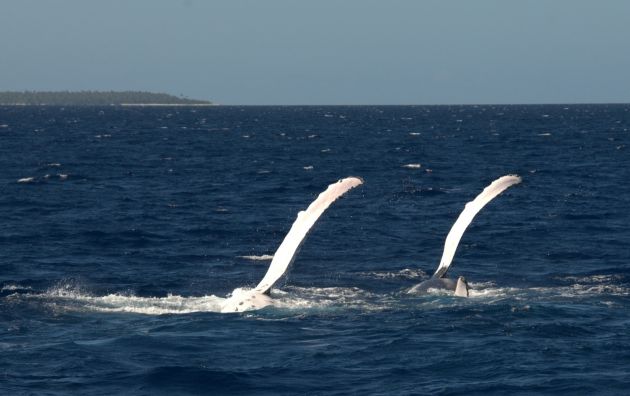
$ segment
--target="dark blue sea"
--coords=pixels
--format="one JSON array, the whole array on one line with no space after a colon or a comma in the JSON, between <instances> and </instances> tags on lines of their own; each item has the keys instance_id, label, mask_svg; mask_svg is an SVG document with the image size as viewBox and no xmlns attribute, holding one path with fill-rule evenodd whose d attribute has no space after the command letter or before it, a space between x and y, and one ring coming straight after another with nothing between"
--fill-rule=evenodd
<instances>
[{"instance_id":1,"label":"dark blue sea","mask_svg":"<svg viewBox=\"0 0 630 396\"><path fill-rule=\"evenodd\" d=\"M8 395L221 395L349 395L628 394L630 379L630 105L566 105L488 106L248 107L0 107L0 393ZM230 314L218 313L221 301L236 288L255 286L267 270L271 257L296 217L328 185L345 176L360 176L366 182L333 204L314 227L287 275L270 293L277 304L258 311ZM438 265L446 235L463 207L495 179L505 174L518 174L524 180L485 206L463 236L449 276L465 275L472 287L470 299L435 291L423 296L407 295L406 290L431 276Z\"/></svg>"}]
</instances>

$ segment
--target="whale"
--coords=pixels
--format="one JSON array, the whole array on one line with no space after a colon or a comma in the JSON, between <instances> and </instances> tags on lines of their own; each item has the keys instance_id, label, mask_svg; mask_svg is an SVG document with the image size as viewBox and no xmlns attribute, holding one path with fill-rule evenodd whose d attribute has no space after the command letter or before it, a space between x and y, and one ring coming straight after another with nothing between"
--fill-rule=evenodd
<instances>
[{"instance_id":1,"label":"whale","mask_svg":"<svg viewBox=\"0 0 630 396\"><path fill-rule=\"evenodd\" d=\"M326 190L319 194L317 198L310 204L306 210L299 212L296 219L275 253L268 269L262 280L253 288L236 288L222 304L221 313L241 312L262 309L275 303L269 294L272 287L285 273L293 262L306 237L316 222L331 204L347 192L364 183L360 177L348 177L329 185Z\"/></svg>"},{"instance_id":2,"label":"whale","mask_svg":"<svg viewBox=\"0 0 630 396\"><path fill-rule=\"evenodd\" d=\"M453 295L459 297L468 297L470 293L470 287L465 277L460 276L455 280L446 277L447 273L453 263L453 259L460 241L465 231L482 208L508 188L521 182L521 177L517 175L505 175L495 180L482 191L474 200L467 203L448 233L446 238L440 263L432 277L416 285L407 291L408 294L420 295L427 294L430 289L444 289L453 292Z\"/></svg>"}]
</instances>

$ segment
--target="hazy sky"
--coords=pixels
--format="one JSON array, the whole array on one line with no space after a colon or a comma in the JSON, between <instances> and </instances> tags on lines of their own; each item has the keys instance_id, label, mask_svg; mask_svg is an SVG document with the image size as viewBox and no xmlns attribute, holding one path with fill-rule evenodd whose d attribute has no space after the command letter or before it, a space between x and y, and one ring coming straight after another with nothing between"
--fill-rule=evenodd
<instances>
[{"instance_id":1,"label":"hazy sky","mask_svg":"<svg viewBox=\"0 0 630 396\"><path fill-rule=\"evenodd\" d=\"M592 0L407 0L225 0L0 0L0 90L150 90L211 100L224 104L394 104L630 102L630 1Z\"/></svg>"}]
</instances>

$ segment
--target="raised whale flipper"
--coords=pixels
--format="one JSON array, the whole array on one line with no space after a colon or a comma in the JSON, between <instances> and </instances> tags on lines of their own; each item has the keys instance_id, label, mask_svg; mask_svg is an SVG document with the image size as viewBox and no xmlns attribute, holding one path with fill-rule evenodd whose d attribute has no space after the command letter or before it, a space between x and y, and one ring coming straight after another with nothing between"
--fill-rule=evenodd
<instances>
[{"instance_id":1,"label":"raised whale flipper","mask_svg":"<svg viewBox=\"0 0 630 396\"><path fill-rule=\"evenodd\" d=\"M260 293L266 293L273 285L277 280L281 278L293 261L298 250L311 228L326 209L338 198L351 189L362 184L363 180L357 177L349 177L332 184L313 201L305 211L299 212L296 219L288 233L275 253L273 259L267 272L263 278L254 290Z\"/></svg>"},{"instance_id":2,"label":"raised whale flipper","mask_svg":"<svg viewBox=\"0 0 630 396\"><path fill-rule=\"evenodd\" d=\"M478 212L490 201L512 185L520 183L522 179L517 175L506 175L494 181L488 186L472 201L467 203L464 209L452 227L446 238L442 257L439 266L433 276L440 278L445 276L450 266L459 243L463 234Z\"/></svg>"},{"instance_id":3,"label":"raised whale flipper","mask_svg":"<svg viewBox=\"0 0 630 396\"><path fill-rule=\"evenodd\" d=\"M282 277L294 259L297 252L309 231L320 216L335 200L351 189L362 184L363 180L356 177L349 177L332 184L313 201L305 211L299 212L297 218L274 255L273 259L267 272L259 284L253 289L235 289L231 297L227 298L221 307L221 312L240 312L248 310L260 309L272 304L272 300L266 294L278 279Z\"/></svg>"}]
</instances>

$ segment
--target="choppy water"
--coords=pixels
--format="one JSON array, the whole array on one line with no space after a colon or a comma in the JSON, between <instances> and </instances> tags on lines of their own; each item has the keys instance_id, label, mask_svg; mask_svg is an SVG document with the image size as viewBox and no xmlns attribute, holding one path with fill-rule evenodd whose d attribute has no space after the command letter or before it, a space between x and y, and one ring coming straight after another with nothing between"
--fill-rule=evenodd
<instances>
[{"instance_id":1,"label":"choppy water","mask_svg":"<svg viewBox=\"0 0 630 396\"><path fill-rule=\"evenodd\" d=\"M630 388L630 184L630 105L565 106L98 108L0 107L0 390L6 394L504 394L512 393L619 394ZM271 292L278 305L258 311L239 314L217 314L222 299L237 287L252 287L263 277L271 256L296 217L328 184L348 175L363 176L365 184L334 204L318 223L301 250L287 279ZM493 179L508 173L519 173L524 180L491 203L480 213L463 238L450 275L466 275L474 289L467 300L437 292L423 297L405 295L405 290L431 275L439 262L444 238L461 209Z\"/></svg>"}]
</instances>

